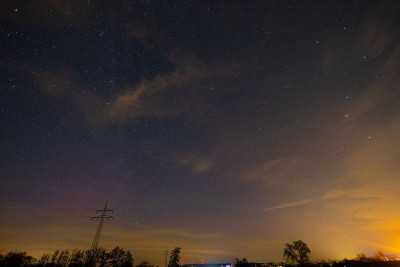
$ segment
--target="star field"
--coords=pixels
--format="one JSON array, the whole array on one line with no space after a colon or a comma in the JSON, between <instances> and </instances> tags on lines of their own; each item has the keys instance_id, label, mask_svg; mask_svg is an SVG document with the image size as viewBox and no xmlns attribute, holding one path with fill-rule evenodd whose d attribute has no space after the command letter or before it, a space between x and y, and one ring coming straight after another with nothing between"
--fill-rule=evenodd
<instances>
[{"instance_id":1,"label":"star field","mask_svg":"<svg viewBox=\"0 0 400 267\"><path fill-rule=\"evenodd\" d=\"M235 258L245 257L252 262L281 261L285 242L302 239L310 246L312 260L350 258L361 252L372 254L380 249L390 256L400 254L399 204L400 108L400 5L395 1L344 1L338 2L244 1L45 1L4 1L0 2L0 205L0 250L22 250L38 258L44 252L60 249L89 248L97 226L89 218L108 201L116 220L105 225L100 244L107 248L118 246L131 250L136 262L147 260L156 265L163 265L164 250L180 246L186 263L198 263L204 258L206 263L230 262Z\"/></svg>"}]
</instances>

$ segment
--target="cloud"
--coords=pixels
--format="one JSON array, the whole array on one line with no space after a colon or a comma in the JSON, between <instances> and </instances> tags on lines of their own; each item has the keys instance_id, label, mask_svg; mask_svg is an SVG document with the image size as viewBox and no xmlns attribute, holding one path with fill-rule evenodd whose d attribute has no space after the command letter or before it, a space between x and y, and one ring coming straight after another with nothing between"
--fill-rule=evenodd
<instances>
[{"instance_id":1,"label":"cloud","mask_svg":"<svg viewBox=\"0 0 400 267\"><path fill-rule=\"evenodd\" d=\"M392 43L397 36L393 36L393 28L398 26L392 20L387 18L396 17L400 8L400 4L397 2L391 2L391 8L387 8L386 4L380 4L375 8L375 12L371 13L366 20L367 22L364 27L364 31L359 45L362 51L366 52L371 57L375 58L381 55L385 50L386 52L386 47Z\"/></svg>"},{"instance_id":2,"label":"cloud","mask_svg":"<svg viewBox=\"0 0 400 267\"><path fill-rule=\"evenodd\" d=\"M394 218L394 207L399 204L399 199L396 195L400 185L397 178L400 174L397 164L400 159L398 152L400 148L398 136L400 129L400 113L398 109L399 90L400 86L397 75L400 68L400 46L396 45L382 57L376 67L369 72L376 77L364 86L354 98L343 104L343 100L333 102L333 106L327 106L321 114L313 117L314 122L314 128L306 130L304 135L297 139L298 143L291 147L292 155L278 158L264 162L244 175L245 179L263 179L272 182L276 180L280 181L279 186L285 193L278 195L272 190L268 194L274 194L275 199L280 200L280 204L264 208L264 212L300 207L318 203L317 212L313 209L302 209L304 215L316 216L323 213L327 218L331 218L330 212L340 217L338 229L345 232L356 224L360 225L357 230L375 234L385 229L386 233L394 233L394 229L391 225ZM297 195L297 201L287 201L287 196ZM319 192L327 192L317 197L313 197ZM285 173L286 179L282 180L280 174ZM268 187L279 184L267 183ZM345 113L349 114L349 118L344 118ZM344 116L337 116L341 111ZM291 163L295 159L298 164ZM312 134L313 138L306 138Z\"/></svg>"},{"instance_id":3,"label":"cloud","mask_svg":"<svg viewBox=\"0 0 400 267\"><path fill-rule=\"evenodd\" d=\"M294 207L302 206L316 201L320 199L317 198L310 198L312 199L307 199L291 202L286 203L275 206L269 208L265 208L264 211L270 211L274 210L287 208Z\"/></svg>"},{"instance_id":4,"label":"cloud","mask_svg":"<svg viewBox=\"0 0 400 267\"><path fill-rule=\"evenodd\" d=\"M104 126L110 123L129 121L141 117L150 117L154 118L161 117L168 115L179 114L189 109L190 103L185 102L183 95L190 95L189 91L193 90L193 81L201 76L201 73L190 67L186 67L185 70L177 70L171 73L164 75L158 75L153 79L144 81L134 88L124 88L122 95L114 95L114 100L105 99L96 95L89 90L87 90L81 85L76 84L71 76L71 71L64 67L58 70L52 71L45 71L38 69L28 71L34 78L39 81L39 88L44 93L56 97L66 97L72 101L84 115L90 126Z\"/></svg>"},{"instance_id":5,"label":"cloud","mask_svg":"<svg viewBox=\"0 0 400 267\"><path fill-rule=\"evenodd\" d=\"M197 155L189 152L179 151L178 152L175 148L174 153L173 153L168 157L166 162L171 162L178 165L178 166L182 166L191 168L195 174L204 173L208 172L214 167L214 163L215 159L213 155L209 155L205 156ZM171 150L173 149L172 147Z\"/></svg>"},{"instance_id":6,"label":"cloud","mask_svg":"<svg viewBox=\"0 0 400 267\"><path fill-rule=\"evenodd\" d=\"M391 36L390 31L390 30L384 27L378 27L376 23L372 25L366 27L363 39L361 41L361 49L363 50L373 57L378 57L384 50L388 43Z\"/></svg>"},{"instance_id":7,"label":"cloud","mask_svg":"<svg viewBox=\"0 0 400 267\"><path fill-rule=\"evenodd\" d=\"M50 71L46 71L39 69L28 68L28 72L39 82L39 88L42 92L50 95L54 97L57 97L64 94L70 94L76 89L72 84L71 80L72 80L70 76L67 68L61 68L57 70Z\"/></svg>"},{"instance_id":8,"label":"cloud","mask_svg":"<svg viewBox=\"0 0 400 267\"><path fill-rule=\"evenodd\" d=\"M295 161L296 160L292 159L279 158L277 159L270 160L265 163L262 163L258 166L252 169L245 171L241 177L244 181L263 180L264 185L268 186L280 184L284 182L283 177L287 176L288 174L292 172L295 167Z\"/></svg>"},{"instance_id":9,"label":"cloud","mask_svg":"<svg viewBox=\"0 0 400 267\"><path fill-rule=\"evenodd\" d=\"M333 190L327 192L323 195L319 197L300 200L292 202L285 203L275 206L263 209L265 210L263 211L270 211L280 209L303 206L314 202L319 202L317 201L336 199L342 197L346 194L347 194L351 193L349 191Z\"/></svg>"},{"instance_id":10,"label":"cloud","mask_svg":"<svg viewBox=\"0 0 400 267\"><path fill-rule=\"evenodd\" d=\"M117 97L106 111L107 117L110 121L125 121L134 119L140 117L161 117L168 114L179 113L179 104L182 104L178 98L169 99L168 94L174 91L189 90L188 83L194 79L199 75L196 71L189 69L182 71L176 71L166 75L158 75L152 80L144 81L135 88L133 89L128 89L121 95Z\"/></svg>"},{"instance_id":11,"label":"cloud","mask_svg":"<svg viewBox=\"0 0 400 267\"><path fill-rule=\"evenodd\" d=\"M86 89L86 86L76 82L77 78L71 69L65 66L63 66L58 69L50 71L30 67L25 69L24 72L33 77L31 78L38 82L38 87L41 92L52 97L56 101L61 99L68 100L71 107L74 107L70 110L78 110L79 113L82 114L89 126L104 126L106 121L104 116L107 100L94 94L94 93Z\"/></svg>"},{"instance_id":12,"label":"cloud","mask_svg":"<svg viewBox=\"0 0 400 267\"><path fill-rule=\"evenodd\" d=\"M400 44L391 51L391 52L382 64L375 75L375 81L368 86L365 90L356 100L348 112L349 116L346 121L348 125L353 125L358 121L362 120L367 123L366 121L375 114L379 114L383 111L393 107L392 101L394 96L398 95L398 91L394 90L395 87L399 85L394 73L399 69L400 63L398 59L400 56Z\"/></svg>"},{"instance_id":13,"label":"cloud","mask_svg":"<svg viewBox=\"0 0 400 267\"><path fill-rule=\"evenodd\" d=\"M195 164L195 170L200 173L208 171L212 166L212 162L208 160L209 161L203 160L200 161Z\"/></svg>"},{"instance_id":14,"label":"cloud","mask_svg":"<svg viewBox=\"0 0 400 267\"><path fill-rule=\"evenodd\" d=\"M284 199L281 204L265 208L266 214L270 211L284 211L294 218L300 218L309 223L324 228L321 232L330 239L341 241L350 239L361 250L375 250L385 248L392 253L398 253L397 245L400 241L400 234L398 225L399 215L396 209L400 204L398 193L400 189L400 170L398 164L400 160L400 144L399 140L400 124L400 110L398 109L400 93L400 85L397 75L400 69L400 46L398 45L376 58L375 67L369 71L373 79L368 83L364 83L364 87L359 89L357 95L353 99L337 101L323 111L315 132L315 138L308 140L302 139L304 150L298 155L306 164L305 168L313 171L306 171L309 175L319 169L323 172L319 179L314 179L314 184L310 183L302 190L291 190L291 185L287 183L287 190L279 197ZM290 181L295 180L301 173L292 171ZM287 196L297 195L297 201L287 201ZM316 151L318 156L315 161L308 161L313 158L311 151ZM318 197L314 197L316 192L326 192ZM291 208L302 207L297 213L295 209L287 211ZM328 234L326 230L334 231L335 235ZM351 115L345 119L340 113ZM312 208L304 207L313 204ZM368 242L364 239L368 236Z\"/></svg>"}]
</instances>

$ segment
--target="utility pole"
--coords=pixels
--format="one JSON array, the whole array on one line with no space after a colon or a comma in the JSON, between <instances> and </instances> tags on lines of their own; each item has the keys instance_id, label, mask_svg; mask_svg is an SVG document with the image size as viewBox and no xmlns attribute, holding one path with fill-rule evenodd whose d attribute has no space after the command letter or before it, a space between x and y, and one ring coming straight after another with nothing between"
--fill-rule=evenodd
<instances>
[{"instance_id":1,"label":"utility pole","mask_svg":"<svg viewBox=\"0 0 400 267\"><path fill-rule=\"evenodd\" d=\"M167 267L167 256L169 251L168 250L164 251L165 253L165 267Z\"/></svg>"},{"instance_id":2,"label":"utility pole","mask_svg":"<svg viewBox=\"0 0 400 267\"><path fill-rule=\"evenodd\" d=\"M98 250L100 238L104 222L104 219L114 219L115 218L107 213L109 212L113 213L113 210L111 210L107 209L108 205L108 199L103 210L96 210L96 214L100 213L101 211L101 216L95 216L91 217L91 222L94 218L95 219L100 222L99 223L95 236L92 243L89 255L88 264L91 266L95 266L95 262L96 254Z\"/></svg>"}]
</instances>

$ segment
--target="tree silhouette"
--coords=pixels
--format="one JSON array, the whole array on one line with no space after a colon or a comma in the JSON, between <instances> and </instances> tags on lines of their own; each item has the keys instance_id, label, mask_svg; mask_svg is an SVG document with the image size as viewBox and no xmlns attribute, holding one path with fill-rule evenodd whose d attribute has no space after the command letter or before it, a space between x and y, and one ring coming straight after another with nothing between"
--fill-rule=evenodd
<instances>
[{"instance_id":1,"label":"tree silhouette","mask_svg":"<svg viewBox=\"0 0 400 267\"><path fill-rule=\"evenodd\" d=\"M71 254L69 267L74 267L83 266L83 264L85 261L85 252L84 250L80 250L74 249Z\"/></svg>"},{"instance_id":2,"label":"tree silhouette","mask_svg":"<svg viewBox=\"0 0 400 267\"><path fill-rule=\"evenodd\" d=\"M108 261L111 265L109 266L117 267L115 266L132 267L133 265L133 261L134 263L133 257L130 251L126 251L122 248L116 247L109 253L108 254Z\"/></svg>"},{"instance_id":3,"label":"tree silhouette","mask_svg":"<svg viewBox=\"0 0 400 267\"><path fill-rule=\"evenodd\" d=\"M56 265L61 266L68 266L69 264L70 259L69 254L70 254L68 250L63 250L59 255L57 261L56 260Z\"/></svg>"},{"instance_id":4,"label":"tree silhouette","mask_svg":"<svg viewBox=\"0 0 400 267\"><path fill-rule=\"evenodd\" d=\"M133 267L134 260L132 255L130 251L127 251L122 248L117 247L112 250L108 252L103 248L98 248L93 255L91 250L79 250L75 249L70 252L69 250L57 250L52 254L44 254L38 261L36 266L41 267L95 267L93 266L102 267L109 267L113 266L124 267ZM6 266L8 265L1 265L0 263L0 267Z\"/></svg>"},{"instance_id":5,"label":"tree silhouette","mask_svg":"<svg viewBox=\"0 0 400 267\"><path fill-rule=\"evenodd\" d=\"M53 266L56 264L58 257L60 253L59 249L58 251L57 249L53 254L51 260L52 267Z\"/></svg>"},{"instance_id":6,"label":"tree silhouette","mask_svg":"<svg viewBox=\"0 0 400 267\"><path fill-rule=\"evenodd\" d=\"M169 267L175 267L179 266L180 256L180 252L181 248L179 247L175 247L171 252L169 262Z\"/></svg>"},{"instance_id":7,"label":"tree silhouette","mask_svg":"<svg viewBox=\"0 0 400 267\"><path fill-rule=\"evenodd\" d=\"M358 255L357 253L356 260L363 262L367 262L368 260L368 259L365 253L359 253Z\"/></svg>"},{"instance_id":8,"label":"tree silhouette","mask_svg":"<svg viewBox=\"0 0 400 267\"><path fill-rule=\"evenodd\" d=\"M309 261L309 255L311 252L306 243L300 240L296 241L292 241L294 242L291 244L286 242L286 246L284 250L284 259L288 262L292 264L298 263L301 266L305 266Z\"/></svg>"},{"instance_id":9,"label":"tree silhouette","mask_svg":"<svg viewBox=\"0 0 400 267\"><path fill-rule=\"evenodd\" d=\"M375 260L380 261L385 261L387 258L385 254L381 251L377 251L375 254Z\"/></svg>"},{"instance_id":10,"label":"tree silhouette","mask_svg":"<svg viewBox=\"0 0 400 267\"><path fill-rule=\"evenodd\" d=\"M27 252L8 252L6 255L0 254L0 266L25 266L31 264L33 264L32 263L34 259L32 256L29 256L25 253Z\"/></svg>"},{"instance_id":11,"label":"tree silhouette","mask_svg":"<svg viewBox=\"0 0 400 267\"><path fill-rule=\"evenodd\" d=\"M38 266L46 266L44 265L49 264L50 254L46 253L44 253L41 257L38 262Z\"/></svg>"},{"instance_id":12,"label":"tree silhouette","mask_svg":"<svg viewBox=\"0 0 400 267\"><path fill-rule=\"evenodd\" d=\"M239 258L235 258L234 260L235 264L235 267L247 267L249 266L248 262L246 258L242 258L242 260L239 260Z\"/></svg>"},{"instance_id":13,"label":"tree silhouette","mask_svg":"<svg viewBox=\"0 0 400 267\"><path fill-rule=\"evenodd\" d=\"M134 262L133 256L132 255L130 251L127 251L123 257L123 260L121 266L124 267L132 267Z\"/></svg>"}]
</instances>

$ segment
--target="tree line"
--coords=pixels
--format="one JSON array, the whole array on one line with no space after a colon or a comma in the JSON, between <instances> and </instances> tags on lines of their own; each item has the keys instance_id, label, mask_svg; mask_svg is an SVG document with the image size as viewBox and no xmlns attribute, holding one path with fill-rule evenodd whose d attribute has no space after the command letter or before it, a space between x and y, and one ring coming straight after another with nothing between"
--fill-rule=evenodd
<instances>
[{"instance_id":1,"label":"tree line","mask_svg":"<svg viewBox=\"0 0 400 267\"><path fill-rule=\"evenodd\" d=\"M75 249L71 251L67 250L57 250L52 253L45 253L37 260L23 252L12 252L4 253L0 252L0 267L19 266L56 267L114 267L118 266L125 267L134 267L134 260L131 252L120 247L116 247L108 252L105 248L100 248L95 251L87 250L81 250ZM311 251L306 243L300 240L290 243L286 243L283 253L284 262L276 265L293 266L298 266L303 267L310 266L310 255ZM382 251L378 251L373 257L367 257L365 253L359 253L355 259L351 260L343 260L346 262L369 262L388 261L399 260L394 258L389 259ZM168 267L178 267L182 264L180 262L181 256L180 257L181 247L175 247L170 253ZM246 258L235 258L233 264L237 267L250 267ZM322 261L317 264L320 266L335 266L341 262L329 260L330 261ZM148 261L143 261L135 267L154 267ZM265 267L271 265L266 263L262 265Z\"/></svg>"},{"instance_id":2,"label":"tree line","mask_svg":"<svg viewBox=\"0 0 400 267\"><path fill-rule=\"evenodd\" d=\"M92 267L96 266L107 267L114 267L118 266L125 267L133 267L134 260L131 252L119 247L116 247L108 252L104 248L100 248L95 251L87 250L81 250L75 249L71 251L67 250L57 250L52 253L44 253L37 261L31 256L27 256L26 252L9 252L6 254L0 254L0 267L28 266L47 267Z\"/></svg>"},{"instance_id":3,"label":"tree line","mask_svg":"<svg viewBox=\"0 0 400 267\"><path fill-rule=\"evenodd\" d=\"M107 252L104 248L100 248L95 251L89 250L81 250L75 249L71 251L69 250L57 250L52 253L45 253L37 260L30 256L25 252L16 252L0 253L0 267L30 266L45 267L97 267L95 266L104 267L134 267L134 261L131 251L118 247L117 247ZM180 247L175 247L171 252L169 262L169 267L178 267L180 264ZM149 262L144 261L135 267L154 267Z\"/></svg>"}]
</instances>

